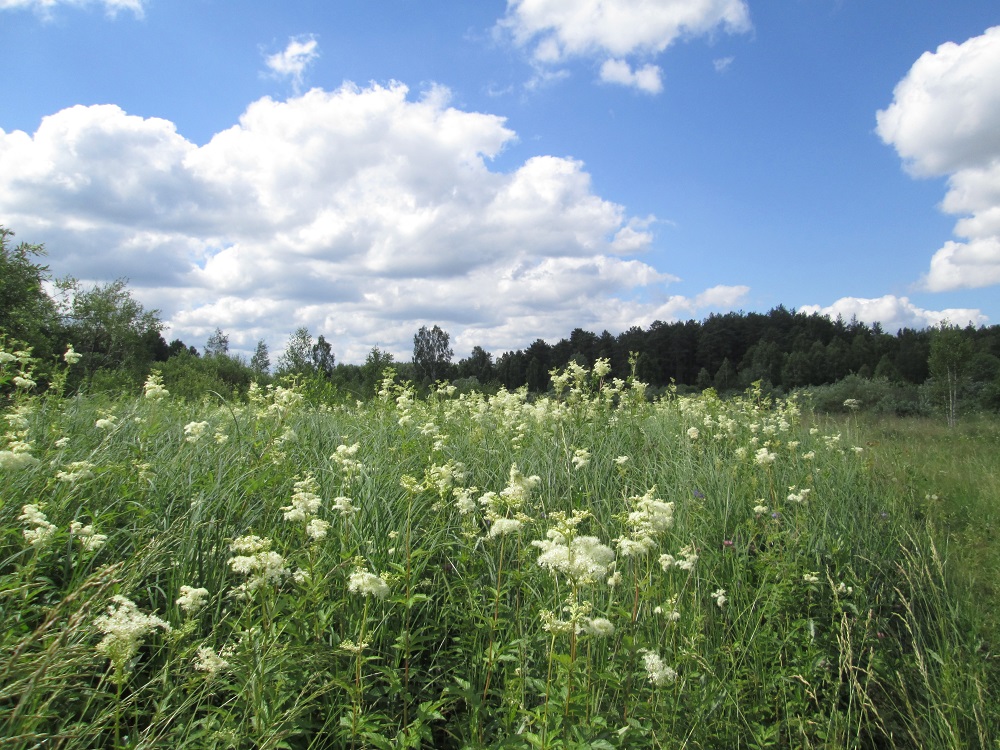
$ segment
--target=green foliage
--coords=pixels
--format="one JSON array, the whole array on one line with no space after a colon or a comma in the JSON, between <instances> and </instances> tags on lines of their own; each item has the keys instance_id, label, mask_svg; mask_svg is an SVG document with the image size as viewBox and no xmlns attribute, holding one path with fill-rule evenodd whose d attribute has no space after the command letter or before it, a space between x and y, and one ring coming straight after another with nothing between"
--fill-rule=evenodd
<instances>
[{"instance_id":1,"label":"green foliage","mask_svg":"<svg viewBox=\"0 0 1000 750\"><path fill-rule=\"evenodd\" d=\"M164 326L157 310L148 310L131 295L126 278L85 288L77 280L67 278L56 283L61 295L62 316L66 335L83 358L81 362L81 376L86 378L100 371L118 372L114 380L141 382L150 363L158 353L166 355L165 348L160 332Z\"/></svg>"},{"instance_id":2,"label":"green foliage","mask_svg":"<svg viewBox=\"0 0 1000 750\"><path fill-rule=\"evenodd\" d=\"M51 278L47 267L33 260L44 255L44 247L21 242L13 247L10 242L15 233L0 225L0 334L19 340L32 349L36 356L44 360L53 358L63 344L59 341L58 318L55 304L45 291L43 283Z\"/></svg>"},{"instance_id":3,"label":"green foliage","mask_svg":"<svg viewBox=\"0 0 1000 750\"><path fill-rule=\"evenodd\" d=\"M969 338L957 327L943 323L940 327L934 330L931 340L928 366L934 381L935 389L943 402L948 425L954 427L957 420L960 393L968 377L968 373L974 354L974 348Z\"/></svg>"},{"instance_id":4,"label":"green foliage","mask_svg":"<svg viewBox=\"0 0 1000 750\"><path fill-rule=\"evenodd\" d=\"M311 405L306 384L251 385L245 401L177 397L184 380L150 376L140 398L22 396L6 419L33 460L3 467L0 531L0 737L71 748L540 747L989 747L998 735L997 667L978 647L991 633L954 599L959 587L928 518L903 480L876 469L883 455L866 448L857 415L840 423L814 422L792 401L773 401L759 388L724 402L716 394L646 400L644 383L607 378L607 362L550 374L558 396L529 400L524 390L487 396L436 386L424 400L388 369L370 402ZM230 358L177 356L176 375ZM115 612L132 612L129 628L114 628Z\"/></svg>"},{"instance_id":5,"label":"green foliage","mask_svg":"<svg viewBox=\"0 0 1000 750\"><path fill-rule=\"evenodd\" d=\"M218 354L213 356L197 357L185 351L157 365L167 389L176 397L198 402L208 394L216 393L227 399L241 399L246 397L251 383L266 381L267 377L262 375L239 359L225 354Z\"/></svg>"},{"instance_id":6,"label":"green foliage","mask_svg":"<svg viewBox=\"0 0 1000 750\"><path fill-rule=\"evenodd\" d=\"M414 336L413 363L418 376L426 383L431 383L449 376L449 369L453 355L453 351L449 345L450 335L435 324L430 330L423 325Z\"/></svg>"},{"instance_id":7,"label":"green foliage","mask_svg":"<svg viewBox=\"0 0 1000 750\"><path fill-rule=\"evenodd\" d=\"M293 375L306 376L311 374L314 369L312 353L313 349L313 339L307 327L298 327L290 336L285 350L278 359L277 370L277 375Z\"/></svg>"}]
</instances>

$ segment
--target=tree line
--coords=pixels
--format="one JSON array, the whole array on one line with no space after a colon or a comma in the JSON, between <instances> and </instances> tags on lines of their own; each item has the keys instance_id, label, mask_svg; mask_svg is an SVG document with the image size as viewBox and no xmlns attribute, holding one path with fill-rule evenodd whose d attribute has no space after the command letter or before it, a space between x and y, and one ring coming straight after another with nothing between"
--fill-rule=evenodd
<instances>
[{"instance_id":1,"label":"tree line","mask_svg":"<svg viewBox=\"0 0 1000 750\"><path fill-rule=\"evenodd\" d=\"M597 333L578 328L552 344L539 338L524 348L495 355L476 345L468 356L455 361L449 334L438 326L420 328L414 335L412 359L397 362L392 354L373 346L362 365L338 363L330 341L301 326L290 335L285 348L275 359L262 339L249 360L230 353L228 335L218 327L200 347L177 340L165 342L158 311L145 309L131 294L124 278L87 288L74 279L51 279L41 245L14 244L12 232L0 226L0 336L30 346L39 360L54 361L70 342L83 357L68 387L110 391L137 386L156 367L178 395L197 397L209 390L229 395L245 392L251 382L289 375L307 381L318 396L372 396L386 367L395 366L401 377L425 385L444 379L466 389L527 388L533 394L548 391L551 371L575 363L589 368L599 359L609 360L611 378L635 377L655 388L705 389L710 387L721 393L744 390L756 381L777 392L832 385L850 379L881 382L902 392L935 382L954 408L960 397L972 393L979 407L1000 410L1000 326L907 328L889 334L880 325L798 312L779 306L765 313L732 312L712 315L701 321L654 322L646 328L634 326L616 335L606 330Z\"/></svg>"}]
</instances>

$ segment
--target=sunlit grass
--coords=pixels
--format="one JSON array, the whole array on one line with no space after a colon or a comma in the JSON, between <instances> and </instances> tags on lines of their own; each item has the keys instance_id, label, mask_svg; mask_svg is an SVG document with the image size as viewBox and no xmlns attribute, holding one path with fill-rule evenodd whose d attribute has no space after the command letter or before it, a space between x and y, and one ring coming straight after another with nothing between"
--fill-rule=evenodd
<instances>
[{"instance_id":1,"label":"sunlit grass","mask_svg":"<svg viewBox=\"0 0 1000 750\"><path fill-rule=\"evenodd\" d=\"M13 747L335 748L340 747L991 747L999 714L988 698L997 687L989 618L972 619L974 596L993 595L975 574L953 575L953 566L997 561L986 532L973 527L989 520L990 456L997 454L996 425L980 423L967 458L948 459L944 439L926 427L927 456L904 433L911 425L814 422L791 402L772 402L756 392L724 402L711 395L646 401L640 383L609 382L578 368L554 379L559 395L531 401L522 393L459 397L445 388L419 400L407 385L386 380L380 398L363 404L310 406L293 387L252 392L250 403L180 402L156 388L141 400L22 398L16 435L36 461L4 473L0 517L0 740ZM119 651L106 644L114 612L131 611L117 595L136 605L135 629L122 628ZM100 547L87 534L108 536Z\"/></svg>"}]
</instances>

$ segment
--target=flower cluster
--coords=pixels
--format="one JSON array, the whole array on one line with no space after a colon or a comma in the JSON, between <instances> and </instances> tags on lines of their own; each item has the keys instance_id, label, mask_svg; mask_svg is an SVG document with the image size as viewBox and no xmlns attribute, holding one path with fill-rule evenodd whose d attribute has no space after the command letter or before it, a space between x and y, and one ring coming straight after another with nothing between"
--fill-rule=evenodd
<instances>
[{"instance_id":1,"label":"flower cluster","mask_svg":"<svg viewBox=\"0 0 1000 750\"><path fill-rule=\"evenodd\" d=\"M675 670L669 666L665 664L659 654L650 650L642 649L644 666L646 670L648 678L653 685L658 686L663 686L676 680L677 674Z\"/></svg>"},{"instance_id":2,"label":"flower cluster","mask_svg":"<svg viewBox=\"0 0 1000 750\"><path fill-rule=\"evenodd\" d=\"M295 482L293 486L293 494L291 500L291 505L281 508L284 513L284 519L288 521L309 521L315 517L321 504L321 499L318 493L319 487L313 474L308 472L305 478Z\"/></svg>"},{"instance_id":3,"label":"flower cluster","mask_svg":"<svg viewBox=\"0 0 1000 750\"><path fill-rule=\"evenodd\" d=\"M615 552L595 537L578 535L575 528L590 514L586 511L574 511L571 518L560 512L551 513L551 517L557 521L557 525L546 532L546 539L532 541L531 545L541 550L537 562L540 566L565 575L574 585L591 584L606 575L615 558Z\"/></svg>"},{"instance_id":4,"label":"flower cluster","mask_svg":"<svg viewBox=\"0 0 1000 750\"><path fill-rule=\"evenodd\" d=\"M103 547L107 540L107 535L96 533L92 524L84 525L80 522L74 520L70 525L70 530L72 534L80 543L83 549L88 552L93 552L98 550Z\"/></svg>"},{"instance_id":5,"label":"flower cluster","mask_svg":"<svg viewBox=\"0 0 1000 750\"><path fill-rule=\"evenodd\" d=\"M383 599L389 594L389 586L384 578L369 572L360 567L356 567L349 576L348 587L349 592L361 595L366 597L370 596L379 599Z\"/></svg>"},{"instance_id":6,"label":"flower cluster","mask_svg":"<svg viewBox=\"0 0 1000 750\"><path fill-rule=\"evenodd\" d=\"M56 472L55 478L59 481L65 482L71 484L94 477L93 471L94 465L86 461L70 462L63 470Z\"/></svg>"},{"instance_id":7,"label":"flower cluster","mask_svg":"<svg viewBox=\"0 0 1000 750\"><path fill-rule=\"evenodd\" d=\"M96 618L95 623L98 630L105 635L97 646L97 651L111 660L117 670L122 670L125 666L138 652L139 646L144 638L158 628L168 633L172 628L169 623L156 616L142 613L134 602L123 596L114 596L106 614Z\"/></svg>"},{"instance_id":8,"label":"flower cluster","mask_svg":"<svg viewBox=\"0 0 1000 750\"><path fill-rule=\"evenodd\" d=\"M41 547L47 544L57 530L56 525L52 524L41 510L39 504L27 504L22 507L22 512L18 519L30 527L23 531L24 538L31 545L35 547Z\"/></svg>"},{"instance_id":9,"label":"flower cluster","mask_svg":"<svg viewBox=\"0 0 1000 750\"><path fill-rule=\"evenodd\" d=\"M144 385L144 392L145 398L156 401L160 400L169 395L169 391L164 386L161 373L154 369L149 375Z\"/></svg>"},{"instance_id":10,"label":"flower cluster","mask_svg":"<svg viewBox=\"0 0 1000 750\"><path fill-rule=\"evenodd\" d=\"M688 571L692 570L699 557L693 545L688 545L680 550L677 557L669 554L662 554L659 558L659 563L664 571L668 570L673 567Z\"/></svg>"},{"instance_id":11,"label":"flower cluster","mask_svg":"<svg viewBox=\"0 0 1000 750\"><path fill-rule=\"evenodd\" d=\"M197 421L188 423L184 427L185 441L189 443L197 443L205 434L209 426L208 421Z\"/></svg>"},{"instance_id":12,"label":"flower cluster","mask_svg":"<svg viewBox=\"0 0 1000 750\"><path fill-rule=\"evenodd\" d=\"M629 502L635 509L628 514L626 522L630 529L629 534L616 540L619 552L622 556L643 556L657 547L655 539L660 536L673 525L674 503L663 501L653 496L656 490L655 486L642 496L629 498Z\"/></svg>"},{"instance_id":13,"label":"flower cluster","mask_svg":"<svg viewBox=\"0 0 1000 750\"><path fill-rule=\"evenodd\" d=\"M180 588L180 597L176 600L176 604L188 615L193 615L199 611L206 603L210 592L205 588L201 588L182 585Z\"/></svg>"},{"instance_id":14,"label":"flower cluster","mask_svg":"<svg viewBox=\"0 0 1000 750\"><path fill-rule=\"evenodd\" d=\"M227 561L234 572L247 575L249 579L237 589L237 595L252 592L267 584L277 584L291 572L285 565L285 560L280 554L271 550L272 540L252 535L248 535L235 539L230 546L231 552L238 553Z\"/></svg>"}]
</instances>

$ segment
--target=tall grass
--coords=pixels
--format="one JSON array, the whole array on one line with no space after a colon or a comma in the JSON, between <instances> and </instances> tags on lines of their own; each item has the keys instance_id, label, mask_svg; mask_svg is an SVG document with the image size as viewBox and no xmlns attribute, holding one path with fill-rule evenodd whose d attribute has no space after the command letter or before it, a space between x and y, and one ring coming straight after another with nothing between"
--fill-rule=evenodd
<instances>
[{"instance_id":1,"label":"tall grass","mask_svg":"<svg viewBox=\"0 0 1000 750\"><path fill-rule=\"evenodd\" d=\"M523 393L457 395L445 386L423 400L388 376L377 400L353 405L310 406L293 387L252 391L249 403L180 402L152 388L142 400L23 398L11 423L37 462L3 472L0 530L0 747L238 748L993 747L997 736L996 665L970 634L950 588L947 557L905 495L874 466L883 460L853 426L815 425L790 401L773 402L754 390L741 399L663 397L649 403L638 382L604 382L600 373L575 368L554 379L557 395L532 401ZM109 625L126 600L138 608L126 627ZM194 608L181 587L206 589L204 605Z\"/></svg>"}]
</instances>

